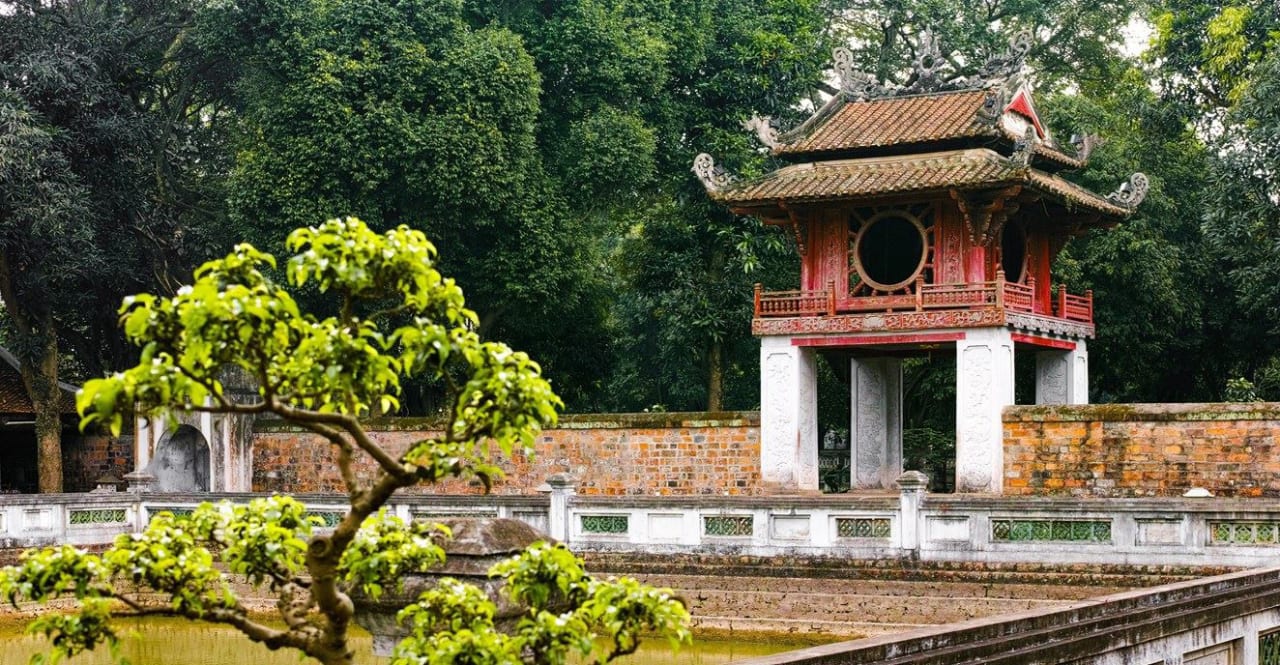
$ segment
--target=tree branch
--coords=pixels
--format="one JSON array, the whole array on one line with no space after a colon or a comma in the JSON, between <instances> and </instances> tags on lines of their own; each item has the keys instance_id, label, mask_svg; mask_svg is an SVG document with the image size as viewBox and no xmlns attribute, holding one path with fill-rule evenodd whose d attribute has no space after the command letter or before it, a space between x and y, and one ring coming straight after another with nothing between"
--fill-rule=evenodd
<instances>
[{"instance_id":1,"label":"tree branch","mask_svg":"<svg viewBox=\"0 0 1280 665\"><path fill-rule=\"evenodd\" d=\"M340 431L323 423L302 421L302 426L309 430L326 438L338 449L338 467L350 500L355 500L359 495L361 490L358 486L358 481L354 473L353 464L353 447L342 435Z\"/></svg>"},{"instance_id":2,"label":"tree branch","mask_svg":"<svg viewBox=\"0 0 1280 665\"><path fill-rule=\"evenodd\" d=\"M293 407L272 396L269 400L268 409L282 417L300 424L317 423L336 425L346 431L358 447L370 455L386 473L401 478L408 479L412 477L402 464L370 439L354 416L344 414L324 413Z\"/></svg>"}]
</instances>

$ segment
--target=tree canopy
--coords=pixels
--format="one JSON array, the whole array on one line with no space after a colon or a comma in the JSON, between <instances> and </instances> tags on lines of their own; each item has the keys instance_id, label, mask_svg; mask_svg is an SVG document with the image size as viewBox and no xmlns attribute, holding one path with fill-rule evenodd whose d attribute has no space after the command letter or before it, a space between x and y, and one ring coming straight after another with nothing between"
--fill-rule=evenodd
<instances>
[{"instance_id":1,"label":"tree canopy","mask_svg":"<svg viewBox=\"0 0 1280 665\"><path fill-rule=\"evenodd\" d=\"M42 492L61 488L59 375L69 367L97 373L130 361L129 353L115 329L115 305L124 294L170 281L181 274L181 257L189 254L201 220L210 218L202 207L218 165L199 149L212 129L198 118L199 90L184 63L189 54L181 38L196 3L185 0L79 2L18 0L0 14L0 295L6 304L6 340L23 363L23 380L35 406Z\"/></svg>"}]
</instances>

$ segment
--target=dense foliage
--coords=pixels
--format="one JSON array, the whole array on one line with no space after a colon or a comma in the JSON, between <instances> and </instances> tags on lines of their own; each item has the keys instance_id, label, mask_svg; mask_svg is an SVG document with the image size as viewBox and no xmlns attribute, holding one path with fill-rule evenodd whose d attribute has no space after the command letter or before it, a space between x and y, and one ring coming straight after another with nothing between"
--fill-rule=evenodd
<instances>
[{"instance_id":1,"label":"dense foliage","mask_svg":"<svg viewBox=\"0 0 1280 665\"><path fill-rule=\"evenodd\" d=\"M204 88L196 83L199 69L182 39L183 28L198 4L189 0L54 2L17 0L0 9L0 294L5 304L4 342L23 362L23 380L36 408L36 427L40 445L40 490L57 492L62 484L59 438L62 397L57 381L67 368L95 374L130 361L130 353L116 329L115 305L124 294L181 277L183 257L204 252L198 240L217 191L218 159L205 149L215 141L216 127L200 118Z\"/></svg>"},{"instance_id":2,"label":"dense foliage","mask_svg":"<svg viewBox=\"0 0 1280 665\"><path fill-rule=\"evenodd\" d=\"M1276 322L1275 100L1277 9L1263 0L1164 0L1138 5L1110 0L994 0L983 2L816 0L569 0L553 3L518 0L172 0L145 2L13 2L14 12L0 15L0 240L10 343L21 350L45 404L60 368L76 378L129 360L122 338L107 331L120 290L182 282L195 257L246 239L272 250L287 229L325 216L357 214L381 231L405 224L424 230L448 250L442 266L465 286L480 312L479 336L512 340L540 356L571 410L754 408L758 402L758 346L748 331L750 286L794 287L797 263L790 238L712 204L687 170L693 154L706 150L737 174L752 175L773 167L742 123L754 115L771 116L775 127L794 127L830 90L830 46L847 43L859 67L904 84L927 33L941 46L952 75L966 75L1023 29L1034 33L1029 62L1041 112L1059 139L1089 132L1105 137L1088 170L1068 176L1103 192L1137 169L1152 176L1152 193L1137 215L1117 228L1079 238L1062 254L1054 273L1073 290L1095 290L1099 336L1091 345L1095 401L1220 400L1232 378L1252 383L1259 398L1280 399L1280 335ZM912 365L913 378L916 427L947 432L946 362ZM446 385L420 375L404 384L403 412L439 413ZM1152 30L1145 54L1125 50L1126 30L1134 22Z\"/></svg>"},{"instance_id":3,"label":"dense foliage","mask_svg":"<svg viewBox=\"0 0 1280 665\"><path fill-rule=\"evenodd\" d=\"M530 357L501 343L481 340L459 287L435 268L435 248L421 232L401 226L379 235L352 217L294 231L286 243L295 253L283 268L292 288L310 285L338 302L338 315L316 316L301 308L289 290L269 277L275 258L246 244L198 269L193 283L167 299L143 294L128 298L122 309L126 337L143 350L137 366L85 384L77 399L84 426L99 422L118 434L128 411L154 416L175 409L212 413L273 414L322 436L329 442L349 500L349 510L330 533L317 532L301 503L281 496L244 505L204 505L184 520L163 514L138 535L123 535L101 556L64 545L27 554L20 566L0 572L0 596L11 602L76 598L78 612L43 616L33 625L52 638L55 657L116 640L110 616L172 615L225 623L271 648L289 647L328 665L353 662L348 636L353 614L352 587L376 597L407 573L440 562L443 556L434 527L405 523L379 510L397 489L447 477L475 477L487 483L500 474L492 456L530 450L539 428L554 423L560 402ZM677 642L687 639L685 608L667 594L626 580L604 581L586 577L577 558L560 548L539 545L492 571L508 581L507 592L531 609L510 636L493 627L493 604L458 586L429 591L404 613L414 633L397 651L397 663L560 663L571 653L590 655L599 636L609 640L603 660L634 650L639 631L655 631ZM403 455L392 455L370 439L357 419L396 409L402 379L424 373L448 386L449 420L443 432L412 444ZM278 597L280 626L255 620L230 588L233 574ZM258 383L257 400L239 403L224 392L219 377L227 366L239 367ZM375 474L356 474L358 457L375 463ZM548 605L553 591L569 608Z\"/></svg>"}]
</instances>

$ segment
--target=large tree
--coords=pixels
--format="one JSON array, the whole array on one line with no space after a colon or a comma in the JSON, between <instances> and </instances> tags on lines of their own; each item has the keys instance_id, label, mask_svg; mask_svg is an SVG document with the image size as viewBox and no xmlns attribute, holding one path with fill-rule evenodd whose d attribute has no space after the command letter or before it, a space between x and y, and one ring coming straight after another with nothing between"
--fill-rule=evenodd
<instances>
[{"instance_id":1,"label":"large tree","mask_svg":"<svg viewBox=\"0 0 1280 665\"><path fill-rule=\"evenodd\" d=\"M597 246L595 256L617 293L611 310L614 361L611 373L597 385L593 406L608 408L693 408L750 407L756 403L749 331L750 270L782 243L763 237L758 224L711 205L689 170L694 154L710 150L736 168L759 169L758 145L740 126L755 113L791 120L799 114L796 107L820 82L832 42L827 28L831 5L820 0L788 0L767 3L718 0L688 2L623 0L573 0L557 3L468 1L472 20L504 26L522 35L544 81L538 137L550 173L578 217L607 242Z\"/></svg>"},{"instance_id":2,"label":"large tree","mask_svg":"<svg viewBox=\"0 0 1280 665\"><path fill-rule=\"evenodd\" d=\"M208 118L199 115L196 88L189 83L181 38L192 8L186 0L158 0L147 2L61 0L53 1L19 0L0 13L0 297L4 298L10 341L22 363L22 377L35 407L41 491L55 492L61 489L59 372L68 350L76 365L97 371L128 356L114 332L114 304L121 296L169 274L183 248L182 220L199 217L205 179L217 161L198 154Z\"/></svg>"},{"instance_id":3,"label":"large tree","mask_svg":"<svg viewBox=\"0 0 1280 665\"><path fill-rule=\"evenodd\" d=\"M235 163L228 185L230 225L227 240L250 239L270 247L288 229L320 216L357 214L379 229L407 223L428 232L447 251L446 268L468 289L483 316L482 334L508 339L540 354L563 383L583 384L599 366L603 304L592 288L598 277L586 254L595 241L579 218L570 214L565 192L547 175L535 132L540 116L540 74L520 37L501 26L469 23L456 0L311 0L300 2L238 0L213 4L199 16L197 40L209 59L228 64L215 73L235 113Z\"/></svg>"}]
</instances>

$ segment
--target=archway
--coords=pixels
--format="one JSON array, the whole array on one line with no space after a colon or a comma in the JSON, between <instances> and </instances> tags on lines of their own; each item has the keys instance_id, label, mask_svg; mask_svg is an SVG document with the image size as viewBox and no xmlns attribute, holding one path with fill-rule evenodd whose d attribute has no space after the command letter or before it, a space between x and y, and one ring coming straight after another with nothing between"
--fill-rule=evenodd
<instances>
[{"instance_id":1,"label":"archway","mask_svg":"<svg viewBox=\"0 0 1280 665\"><path fill-rule=\"evenodd\" d=\"M210 452L208 443L200 431L190 425L182 425L162 439L157 446L155 456L147 468L147 472L155 478L155 487L158 492L208 492L210 488Z\"/></svg>"}]
</instances>

